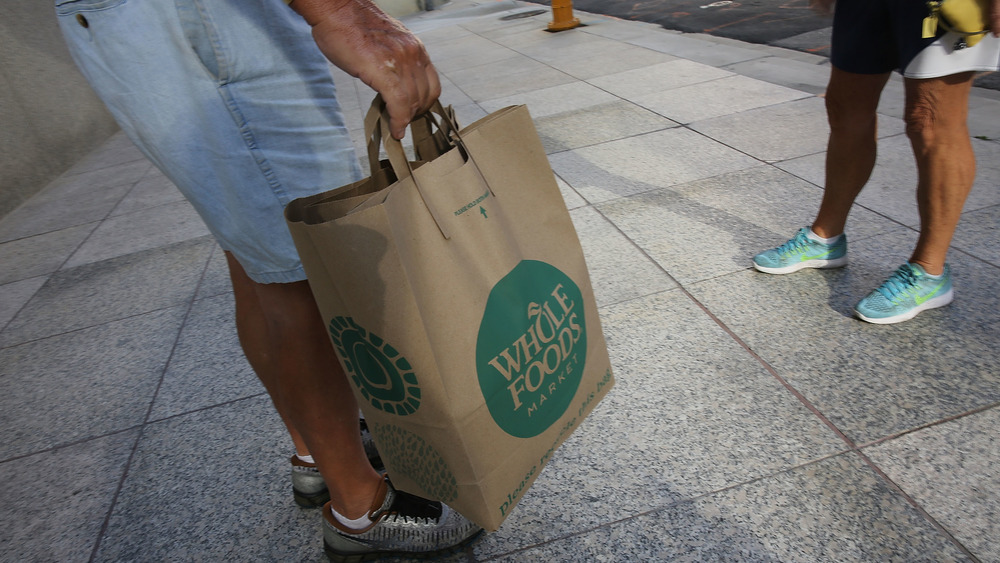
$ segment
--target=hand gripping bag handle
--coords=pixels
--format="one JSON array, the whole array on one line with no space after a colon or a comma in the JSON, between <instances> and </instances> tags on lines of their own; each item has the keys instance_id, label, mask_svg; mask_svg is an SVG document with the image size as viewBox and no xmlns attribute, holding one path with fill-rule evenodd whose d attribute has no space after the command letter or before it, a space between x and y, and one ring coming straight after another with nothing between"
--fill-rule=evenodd
<instances>
[{"instance_id":1,"label":"hand gripping bag handle","mask_svg":"<svg viewBox=\"0 0 1000 563\"><path fill-rule=\"evenodd\" d=\"M399 140L393 138L389 130L389 117L385 104L380 95L375 96L365 120L366 136L368 140L369 163L374 175L378 168L379 144L385 149L391 167L399 180L411 177L420 196L445 240L451 238L449 232L438 211L427 196L427 192L413 173L413 168ZM450 107L446 109L441 106L440 101L436 101L431 109L415 119L428 120L440 130L446 133L450 146L457 147L473 166L477 174L492 194L492 189L468 150L454 120L454 113ZM442 120L437 122L435 114ZM448 151L442 149L441 154Z\"/></svg>"}]
</instances>

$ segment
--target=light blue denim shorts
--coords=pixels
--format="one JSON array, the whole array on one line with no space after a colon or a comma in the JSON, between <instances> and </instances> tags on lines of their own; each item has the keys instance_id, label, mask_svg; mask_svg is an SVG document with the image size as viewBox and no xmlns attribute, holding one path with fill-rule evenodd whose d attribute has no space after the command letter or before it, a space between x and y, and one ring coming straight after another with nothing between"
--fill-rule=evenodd
<instances>
[{"instance_id":1,"label":"light blue denim shorts","mask_svg":"<svg viewBox=\"0 0 1000 563\"><path fill-rule=\"evenodd\" d=\"M327 62L312 40L309 26L281 0L55 0L59 23L76 64L132 141L187 196L223 248L233 253L252 279L261 283L281 283L306 279L283 216L283 208L292 200L359 180L360 172L352 143L339 106Z\"/></svg>"}]
</instances>

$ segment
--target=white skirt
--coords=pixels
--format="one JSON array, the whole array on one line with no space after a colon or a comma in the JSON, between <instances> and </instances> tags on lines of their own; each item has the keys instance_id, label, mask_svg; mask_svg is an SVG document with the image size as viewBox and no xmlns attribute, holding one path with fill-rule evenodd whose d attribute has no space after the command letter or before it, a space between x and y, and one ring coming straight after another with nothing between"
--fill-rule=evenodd
<instances>
[{"instance_id":1,"label":"white skirt","mask_svg":"<svg viewBox=\"0 0 1000 563\"><path fill-rule=\"evenodd\" d=\"M1000 71L1000 39L990 32L973 47L955 50L954 46L961 37L956 33L948 32L925 48L913 59L903 72L904 77L920 79L940 77L968 71Z\"/></svg>"}]
</instances>

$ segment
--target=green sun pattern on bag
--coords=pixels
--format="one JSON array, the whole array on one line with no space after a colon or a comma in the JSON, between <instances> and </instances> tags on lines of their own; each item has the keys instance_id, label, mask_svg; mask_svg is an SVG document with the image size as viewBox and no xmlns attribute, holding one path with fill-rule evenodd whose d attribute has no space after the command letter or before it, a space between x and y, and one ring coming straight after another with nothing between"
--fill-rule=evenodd
<instances>
[{"instance_id":1,"label":"green sun pattern on bag","mask_svg":"<svg viewBox=\"0 0 1000 563\"><path fill-rule=\"evenodd\" d=\"M513 436L528 438L540 434L553 424L566 412L581 382L587 353L587 334L582 293L573 280L552 265L538 261L526 260L521 262L492 288L479 329L476 352L476 366L480 387L492 417L502 429Z\"/></svg>"},{"instance_id":2,"label":"green sun pattern on bag","mask_svg":"<svg viewBox=\"0 0 1000 563\"><path fill-rule=\"evenodd\" d=\"M421 394L417 378L409 362L394 348L379 337L360 326L351 317L334 317L329 324L329 330L335 347L343 362L348 375L363 397L374 407L385 412L402 416L412 414L419 408Z\"/></svg>"},{"instance_id":3,"label":"green sun pattern on bag","mask_svg":"<svg viewBox=\"0 0 1000 563\"><path fill-rule=\"evenodd\" d=\"M408 476L431 497L446 503L454 500L458 497L457 480L438 451L419 436L397 426L386 424L369 424L381 455L386 459L390 459L394 471Z\"/></svg>"}]
</instances>

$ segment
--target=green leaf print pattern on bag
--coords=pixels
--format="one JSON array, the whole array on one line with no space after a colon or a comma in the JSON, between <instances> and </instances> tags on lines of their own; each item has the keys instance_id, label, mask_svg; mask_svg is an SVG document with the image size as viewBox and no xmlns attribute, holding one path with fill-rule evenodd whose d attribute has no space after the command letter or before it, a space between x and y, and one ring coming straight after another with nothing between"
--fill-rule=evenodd
<instances>
[{"instance_id":1,"label":"green leaf print pattern on bag","mask_svg":"<svg viewBox=\"0 0 1000 563\"><path fill-rule=\"evenodd\" d=\"M334 317L329 324L329 330L336 349L343 361L348 375L366 400L374 407L389 413L404 416L416 411L420 404L420 391L416 377L409 362L396 350L382 339L361 327L348 317Z\"/></svg>"},{"instance_id":2,"label":"green leaf print pattern on bag","mask_svg":"<svg viewBox=\"0 0 1000 563\"><path fill-rule=\"evenodd\" d=\"M381 424L373 424L371 428L380 452L393 462L395 470L410 477L431 497L446 503L454 500L458 497L457 480L439 453L419 436L395 425Z\"/></svg>"},{"instance_id":3,"label":"green leaf print pattern on bag","mask_svg":"<svg viewBox=\"0 0 1000 563\"><path fill-rule=\"evenodd\" d=\"M502 429L513 436L528 438L542 433L560 418L569 406L579 386L583 374L587 348L584 303L580 289L569 277L555 267L541 261L523 260L492 288L478 333L476 364L480 386L492 417Z\"/></svg>"}]
</instances>

